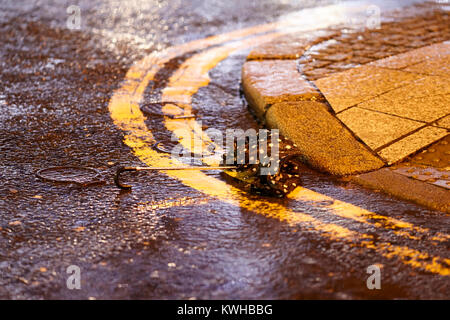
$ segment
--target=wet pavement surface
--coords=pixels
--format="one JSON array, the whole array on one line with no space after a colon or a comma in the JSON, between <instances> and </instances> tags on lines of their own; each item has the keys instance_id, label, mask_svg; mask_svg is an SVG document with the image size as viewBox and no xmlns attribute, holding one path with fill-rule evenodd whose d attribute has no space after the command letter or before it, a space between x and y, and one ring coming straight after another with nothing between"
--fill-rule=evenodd
<instances>
[{"instance_id":1,"label":"wet pavement surface","mask_svg":"<svg viewBox=\"0 0 450 320\"><path fill-rule=\"evenodd\" d=\"M327 3L272 1L247 2L187 1L101 1L96 4L80 0L82 28L78 31L66 28L67 8L73 3L61 1L30 2L23 6L2 0L3 11L0 17L0 82L0 179L0 299L109 299L195 299L388 298L448 298L450 292L449 271L449 218L447 214L426 209L305 168L302 173L303 187L315 192L311 197L279 199L243 194L228 202L226 196L210 194L163 173L130 175L127 179L134 185L133 192L121 192L113 185L112 176L118 165L143 165L139 155L124 142L124 132L115 125L109 109L111 100L133 63L154 52L194 40L276 21L295 11ZM210 82L193 95L191 104L204 126L224 130L228 128L259 128L239 93L240 69L250 49L244 49L230 54L209 71ZM87 166L99 169L108 184L86 187L45 182L34 175L41 168L63 165ZM159 101L172 76L181 65L201 50L195 50L175 57L164 64L144 91L142 105ZM156 140L169 144L171 134L161 116L148 116L145 122ZM366 285L367 267L375 264L381 266L381 290L369 290ZM81 290L68 290L66 267L77 264L81 270ZM204 172L211 180L230 182L218 172ZM353 205L347 211L338 209L345 204ZM326 197L314 200L316 193Z\"/></svg>"}]
</instances>

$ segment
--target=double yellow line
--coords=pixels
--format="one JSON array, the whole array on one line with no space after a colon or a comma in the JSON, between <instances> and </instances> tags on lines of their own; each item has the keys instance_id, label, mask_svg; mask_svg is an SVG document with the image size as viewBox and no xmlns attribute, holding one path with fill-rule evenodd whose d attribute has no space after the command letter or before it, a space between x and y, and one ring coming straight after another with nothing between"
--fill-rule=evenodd
<instances>
[{"instance_id":1,"label":"double yellow line","mask_svg":"<svg viewBox=\"0 0 450 320\"><path fill-rule=\"evenodd\" d=\"M180 102L176 105L167 104L162 110L168 114L191 113L191 105L192 97L200 88L209 84L208 72L232 53L247 48L269 41L282 34L276 31L277 24L266 24L191 42L159 52L155 52L134 64L128 72L121 87L114 92L109 105L109 111L114 122L124 133L124 141L138 158L148 166L176 166L181 164L169 156L152 149L155 139L145 123L145 117L138 106L142 101L144 91L157 72L170 60L189 52L200 51L184 62L169 79L169 83L162 93L162 101ZM180 181L185 185L225 202L265 216L275 218L293 225L302 224L303 227L318 231L324 237L331 240L345 242L353 246L373 250L387 258L397 258L407 265L441 275L450 275L450 260L403 246L394 245L388 242L376 241L372 235L351 230L334 223L324 222L309 215L275 202L270 202L263 199L251 200L240 190L218 179L200 172L166 171L165 174ZM376 214L348 203L343 202L304 188L299 187L288 197L293 201L305 201L312 204L319 203L331 214L380 228L392 230L395 234L411 240L419 240L431 233L428 229L415 226L409 223ZM175 120L165 117L165 126L170 131L187 130L201 141L211 141L202 131L200 124L194 119ZM450 235L437 233L429 240L437 244L449 241ZM180 141L186 148L191 149L191 141ZM213 166L217 160L212 158L204 161Z\"/></svg>"}]
</instances>

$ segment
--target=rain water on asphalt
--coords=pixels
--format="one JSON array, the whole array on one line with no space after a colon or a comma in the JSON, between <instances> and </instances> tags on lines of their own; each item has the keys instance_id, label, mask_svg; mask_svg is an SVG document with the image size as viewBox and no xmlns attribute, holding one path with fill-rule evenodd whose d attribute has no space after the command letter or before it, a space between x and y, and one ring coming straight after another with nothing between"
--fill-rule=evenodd
<instances>
[{"instance_id":1,"label":"rain water on asphalt","mask_svg":"<svg viewBox=\"0 0 450 320\"><path fill-rule=\"evenodd\" d=\"M387 298L448 297L449 278L409 265L397 256L387 257L370 248L352 245L352 238L339 241L323 236L322 232L309 224L291 223L246 209L246 205L236 206L191 188L161 173L128 175L127 179L134 187L132 192L120 192L111 181L114 170L120 165L143 165L123 141L123 133L112 122L107 105L132 63L155 51L185 42L273 21L307 7L325 5L327 1L98 1L78 1L82 14L82 30L68 30L65 26L69 1L49 1L21 3L1 0L0 31L4 43L0 47L0 178L0 298L80 298L195 299L362 298ZM449 244L428 241L433 235L449 231L448 216L314 171L305 167L302 172L303 187L333 199L329 201L295 201L291 199L275 199L249 195L247 201L263 200L311 217L323 223L370 235L374 240L442 256ZM259 128L239 93L240 69L248 53L248 49L232 54L208 73L212 81L194 95L192 106L204 126L224 131L228 128ZM100 170L108 184L84 187L46 182L34 176L39 169L63 165L89 166ZM337 215L329 208L333 201L342 201L380 215L401 220L428 230L426 234L417 232L417 241L399 235L386 225L380 226L369 218L363 222ZM144 94L144 101L158 101L169 77L189 55L172 60L162 68ZM170 143L170 135L159 116L147 117L146 124L159 142ZM382 290L367 290L367 267L374 264L382 265ZM81 290L69 290L66 286L66 267L77 264L81 270ZM223 181L220 172L205 173Z\"/></svg>"}]
</instances>

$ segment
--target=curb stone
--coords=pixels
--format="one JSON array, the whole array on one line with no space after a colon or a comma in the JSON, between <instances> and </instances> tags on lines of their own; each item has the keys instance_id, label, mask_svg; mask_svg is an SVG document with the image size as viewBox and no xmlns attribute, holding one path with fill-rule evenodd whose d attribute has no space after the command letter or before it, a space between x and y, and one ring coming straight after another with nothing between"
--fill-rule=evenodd
<instances>
[{"instance_id":1,"label":"curb stone","mask_svg":"<svg viewBox=\"0 0 450 320\"><path fill-rule=\"evenodd\" d=\"M319 30L314 32L309 32L306 36L304 32L285 35L281 36L270 42L257 47L252 50L247 57L247 61L256 60L266 60L275 59L279 60L288 59L296 59L302 56L304 52L314 45L332 38L336 33L329 30Z\"/></svg>"},{"instance_id":2,"label":"curb stone","mask_svg":"<svg viewBox=\"0 0 450 320\"><path fill-rule=\"evenodd\" d=\"M384 162L375 156L353 137L351 133L333 116L329 113L327 105L321 102L309 101L299 101L295 102L288 102L276 103L269 108L266 115L267 126L271 128L275 128L279 129L281 134L290 138L298 147L306 163L319 170L340 176L375 170L384 166Z\"/></svg>"},{"instance_id":3,"label":"curb stone","mask_svg":"<svg viewBox=\"0 0 450 320\"><path fill-rule=\"evenodd\" d=\"M381 190L390 195L414 202L427 207L445 212L450 214L449 191L439 187L403 176L394 172L389 168L384 168L371 172L359 175L353 176L351 180L365 187L376 190Z\"/></svg>"},{"instance_id":4,"label":"curb stone","mask_svg":"<svg viewBox=\"0 0 450 320\"><path fill-rule=\"evenodd\" d=\"M297 69L297 65L295 60L264 60L262 61L246 61L242 69L242 84L245 96L259 119L263 120L268 107L273 104L286 101L319 100L323 99L321 94L312 84L301 76Z\"/></svg>"}]
</instances>

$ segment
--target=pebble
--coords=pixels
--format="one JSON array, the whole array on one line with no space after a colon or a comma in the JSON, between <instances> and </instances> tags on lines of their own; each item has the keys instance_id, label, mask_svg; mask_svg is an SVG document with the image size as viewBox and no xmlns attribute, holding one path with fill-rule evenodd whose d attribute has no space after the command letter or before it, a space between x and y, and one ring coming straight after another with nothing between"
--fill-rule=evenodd
<instances>
[{"instance_id":1,"label":"pebble","mask_svg":"<svg viewBox=\"0 0 450 320\"><path fill-rule=\"evenodd\" d=\"M22 277L19 277L18 280L25 284L28 284L30 282L28 280Z\"/></svg>"},{"instance_id":2,"label":"pebble","mask_svg":"<svg viewBox=\"0 0 450 320\"><path fill-rule=\"evenodd\" d=\"M152 278L159 278L159 274L158 270L156 270L152 272L150 276Z\"/></svg>"}]
</instances>

